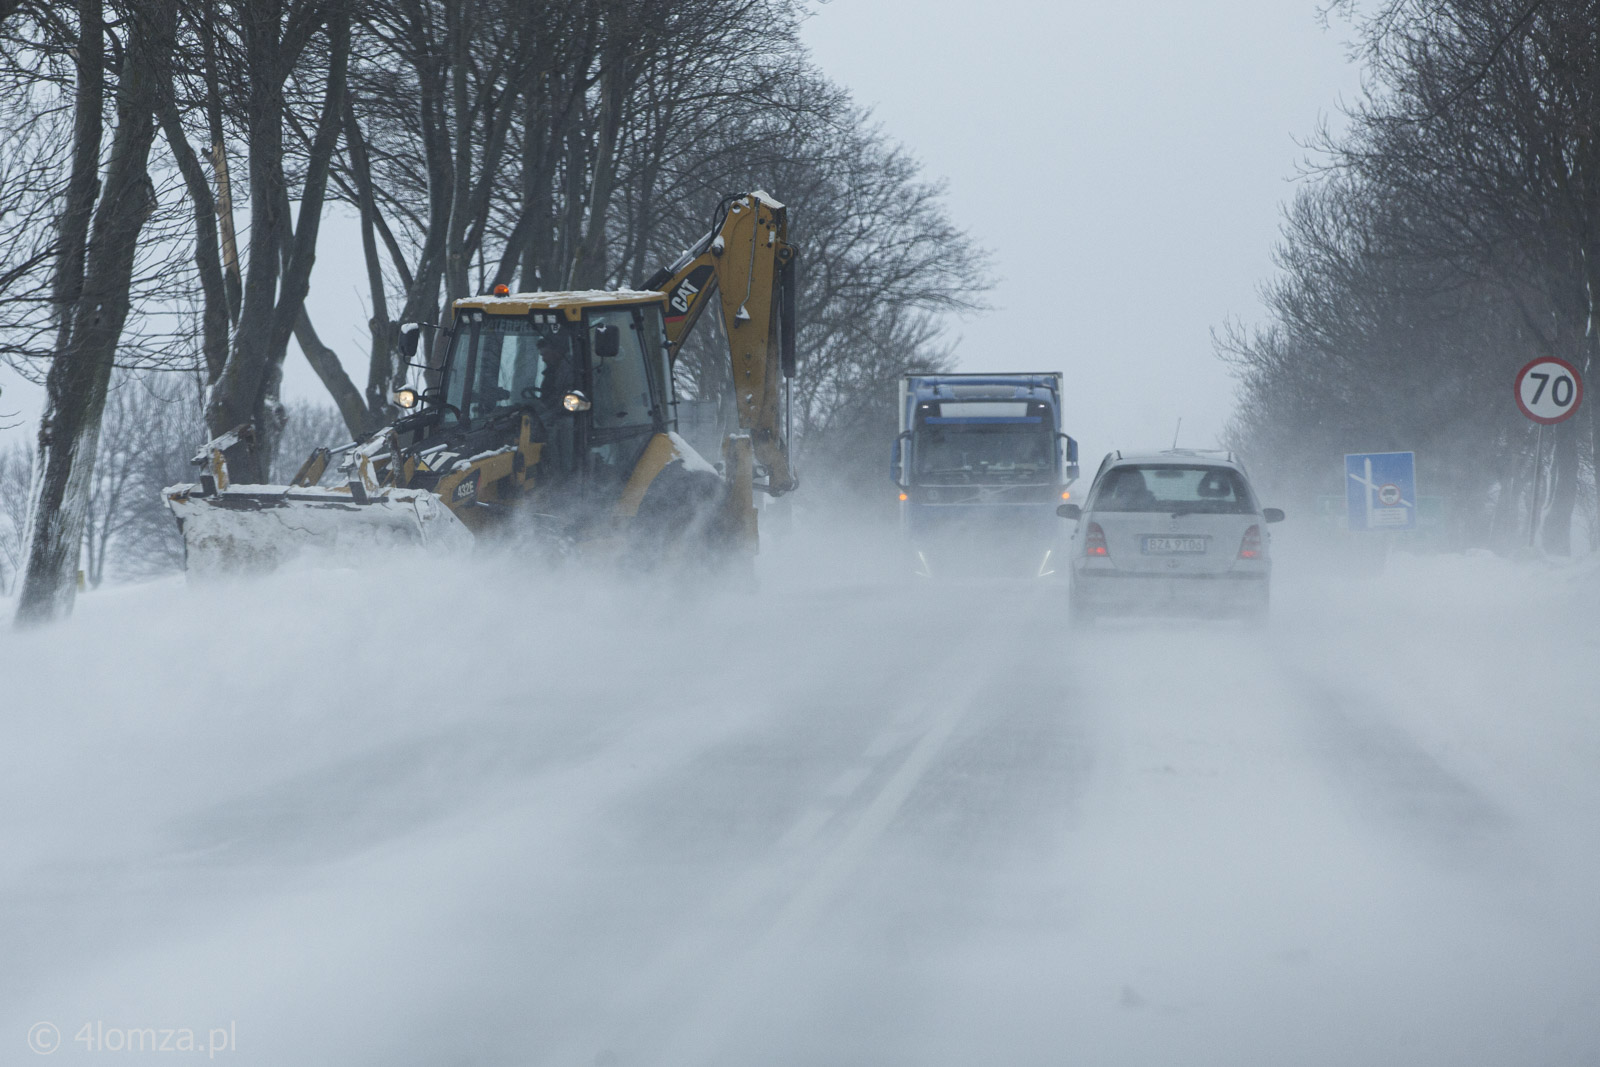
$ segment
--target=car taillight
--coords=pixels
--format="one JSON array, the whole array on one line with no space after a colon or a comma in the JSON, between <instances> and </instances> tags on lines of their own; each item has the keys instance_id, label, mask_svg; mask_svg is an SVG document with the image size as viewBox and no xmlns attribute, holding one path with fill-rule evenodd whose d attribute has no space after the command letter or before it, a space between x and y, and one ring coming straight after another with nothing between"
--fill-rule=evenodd
<instances>
[{"instance_id":1,"label":"car taillight","mask_svg":"<svg viewBox=\"0 0 1600 1067\"><path fill-rule=\"evenodd\" d=\"M1090 522L1087 527L1085 538L1084 555L1092 557L1108 557L1108 550L1105 536L1102 528L1096 523Z\"/></svg>"},{"instance_id":2,"label":"car taillight","mask_svg":"<svg viewBox=\"0 0 1600 1067\"><path fill-rule=\"evenodd\" d=\"M1243 536L1237 558L1244 559L1259 559L1262 555L1262 545L1259 525L1251 525L1246 531Z\"/></svg>"}]
</instances>

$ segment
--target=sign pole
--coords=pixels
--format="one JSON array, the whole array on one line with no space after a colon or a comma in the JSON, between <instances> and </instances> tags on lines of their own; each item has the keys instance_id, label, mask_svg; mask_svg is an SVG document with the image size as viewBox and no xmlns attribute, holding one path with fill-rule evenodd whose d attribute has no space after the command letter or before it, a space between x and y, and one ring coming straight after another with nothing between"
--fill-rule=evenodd
<instances>
[{"instance_id":1,"label":"sign pole","mask_svg":"<svg viewBox=\"0 0 1600 1067\"><path fill-rule=\"evenodd\" d=\"M1529 548L1535 547L1539 519L1539 510L1543 460L1542 442L1544 430L1544 423L1539 423L1537 433L1535 454L1534 477L1530 523Z\"/></svg>"},{"instance_id":2,"label":"sign pole","mask_svg":"<svg viewBox=\"0 0 1600 1067\"><path fill-rule=\"evenodd\" d=\"M1528 547L1535 547L1540 522L1540 498L1543 485L1543 433L1546 426L1559 424L1571 417L1580 406L1583 394L1583 381L1580 372L1571 363L1553 356L1535 358L1520 369L1515 378L1513 389L1515 400L1522 413L1539 426L1535 449L1535 463Z\"/></svg>"},{"instance_id":3,"label":"sign pole","mask_svg":"<svg viewBox=\"0 0 1600 1067\"><path fill-rule=\"evenodd\" d=\"M1364 473L1366 481L1364 488L1365 510L1365 516L1368 530L1372 528L1373 495L1374 491L1373 472L1373 465L1370 457L1366 457L1364 461Z\"/></svg>"}]
</instances>

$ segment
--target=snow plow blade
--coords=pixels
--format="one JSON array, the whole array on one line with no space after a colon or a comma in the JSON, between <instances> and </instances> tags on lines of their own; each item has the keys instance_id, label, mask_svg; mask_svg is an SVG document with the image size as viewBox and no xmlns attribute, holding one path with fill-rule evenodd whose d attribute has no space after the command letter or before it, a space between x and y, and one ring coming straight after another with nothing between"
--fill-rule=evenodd
<instances>
[{"instance_id":1,"label":"snow plow blade","mask_svg":"<svg viewBox=\"0 0 1600 1067\"><path fill-rule=\"evenodd\" d=\"M178 485L162 491L184 537L187 574L199 579L271 571L305 555L320 564L355 565L386 549L411 547L442 554L469 552L475 538L434 493L415 489L387 489L358 495L350 489L259 485L238 485L216 490L207 485Z\"/></svg>"}]
</instances>

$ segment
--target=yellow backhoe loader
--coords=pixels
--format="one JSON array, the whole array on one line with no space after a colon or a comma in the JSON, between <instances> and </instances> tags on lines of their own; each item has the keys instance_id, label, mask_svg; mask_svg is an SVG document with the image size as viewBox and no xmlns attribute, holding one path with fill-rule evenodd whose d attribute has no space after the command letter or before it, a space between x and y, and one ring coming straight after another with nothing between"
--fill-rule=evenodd
<instances>
[{"instance_id":1,"label":"yellow backhoe loader","mask_svg":"<svg viewBox=\"0 0 1600 1067\"><path fill-rule=\"evenodd\" d=\"M191 575L272 568L307 550L358 560L377 546L399 544L454 551L486 538L535 539L571 551L651 559L676 556L736 560L755 555L758 538L754 492L780 496L797 485L788 455L788 384L795 371L795 253L786 240L786 209L765 193L757 192L724 199L710 232L640 290L495 294L457 300L440 346L444 359L426 387L399 389L394 401L408 413L364 442L314 452L287 486L229 484L224 453L238 444L244 427L209 442L196 458L201 481L163 491L182 531ZM702 313L718 297L729 354L738 428L724 435L718 464L703 458L678 433L672 370L680 347ZM410 359L424 325L405 324L401 339ZM323 487L331 463L343 483Z\"/></svg>"}]
</instances>

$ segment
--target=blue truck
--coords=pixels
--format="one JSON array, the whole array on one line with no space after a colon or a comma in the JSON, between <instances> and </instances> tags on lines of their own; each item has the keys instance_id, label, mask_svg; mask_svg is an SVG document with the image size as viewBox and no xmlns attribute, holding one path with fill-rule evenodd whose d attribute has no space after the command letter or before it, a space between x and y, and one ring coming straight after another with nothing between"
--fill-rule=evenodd
<instances>
[{"instance_id":1,"label":"blue truck","mask_svg":"<svg viewBox=\"0 0 1600 1067\"><path fill-rule=\"evenodd\" d=\"M1047 578L1066 574L1060 564L1064 529L1054 509L1070 496L1069 487L1079 475L1077 442L1062 431L1062 377L1060 373L918 374L902 378L899 387L899 432L892 451L891 475L899 490L901 524L917 575L927 578L973 575Z\"/></svg>"}]
</instances>

